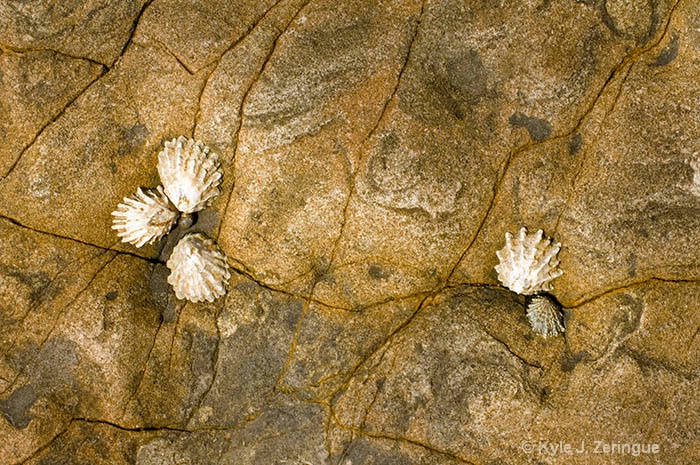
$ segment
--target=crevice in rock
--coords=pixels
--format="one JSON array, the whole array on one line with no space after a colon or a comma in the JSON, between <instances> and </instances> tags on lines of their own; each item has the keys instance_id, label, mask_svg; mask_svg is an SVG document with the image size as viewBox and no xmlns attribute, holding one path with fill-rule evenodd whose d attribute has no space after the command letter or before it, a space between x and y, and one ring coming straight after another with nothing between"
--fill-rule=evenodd
<instances>
[{"instance_id":1,"label":"crevice in rock","mask_svg":"<svg viewBox=\"0 0 700 465\"><path fill-rule=\"evenodd\" d=\"M371 400L365 409L362 419L359 423L360 428L367 428L367 420L377 400L382 392L383 387L379 381L375 381L375 386L374 393ZM376 367L381 366L387 353L386 349L381 355L379 359L375 365ZM390 366L386 370L387 373L391 373L395 364L396 358L396 354L394 354L392 358Z\"/></svg>"},{"instance_id":2,"label":"crevice in rock","mask_svg":"<svg viewBox=\"0 0 700 465\"><path fill-rule=\"evenodd\" d=\"M331 399L335 398L338 394L346 390L354 377L360 369L365 364L381 351L386 351L395 335L399 333L412 323L415 318L425 307L430 300L432 302L437 293L430 293L423 298L409 317L399 325L378 344L376 349L372 351L358 362L350 371L346 381L342 384L329 396Z\"/></svg>"},{"instance_id":3,"label":"crevice in rock","mask_svg":"<svg viewBox=\"0 0 700 465\"><path fill-rule=\"evenodd\" d=\"M236 265L229 263L229 267L234 271L249 280L254 282L259 286L265 289L307 302L319 304L325 307L348 312L356 312L355 310L337 306L330 305L320 300L314 298L310 295L301 295L266 283L253 275L244 264L237 260L231 259L235 261ZM237 264L242 265L237 267L236 264Z\"/></svg>"},{"instance_id":4,"label":"crevice in rock","mask_svg":"<svg viewBox=\"0 0 700 465\"><path fill-rule=\"evenodd\" d=\"M385 433L375 432L362 428L344 424L339 421L337 417L333 416L333 422L339 427L352 433L374 439L387 440L404 443L409 445L416 446L426 451L469 465L477 465L476 463L454 453L417 440L412 439L396 435Z\"/></svg>"},{"instance_id":5,"label":"crevice in rock","mask_svg":"<svg viewBox=\"0 0 700 465\"><path fill-rule=\"evenodd\" d=\"M507 170L515 156L516 150L511 152L510 153L499 170L496 181L492 189L492 197L486 210L475 232L455 263L451 268L444 281L444 285L448 284L461 263L479 236L488 218L496 203L501 185L505 177ZM526 145L520 151L524 151L531 146L530 145Z\"/></svg>"},{"instance_id":6,"label":"crevice in rock","mask_svg":"<svg viewBox=\"0 0 700 465\"><path fill-rule=\"evenodd\" d=\"M239 139L241 130L245 116L244 113L244 109L248 100L252 90L258 82L260 78L264 73L274 53L281 38L288 30L304 9L312 0L306 0L299 8L276 37L258 72L254 76L250 84L244 93L241 102L238 112L239 116L239 121L236 129L235 130L235 138L233 144L233 158L231 162L235 161L237 151L239 143Z\"/></svg>"},{"instance_id":7,"label":"crevice in rock","mask_svg":"<svg viewBox=\"0 0 700 465\"><path fill-rule=\"evenodd\" d=\"M132 23L127 40L125 42L119 54L112 63L112 68L123 57L133 40L138 24L146 10L151 4L154 0L147 0L142 6L138 14Z\"/></svg>"},{"instance_id":8,"label":"crevice in rock","mask_svg":"<svg viewBox=\"0 0 700 465\"><path fill-rule=\"evenodd\" d=\"M214 315L214 322L216 330L216 344L211 354L212 372L211 379L207 386L200 396L195 405L191 410L188 416L185 420L184 424L189 425L197 412L199 411L214 385L218 374L220 348L222 340L221 331L219 325L219 317L226 301L226 297L223 304L219 304Z\"/></svg>"},{"instance_id":9,"label":"crevice in rock","mask_svg":"<svg viewBox=\"0 0 700 465\"><path fill-rule=\"evenodd\" d=\"M403 75L408 66L413 50L414 45L420 30L426 8L427 0L423 0L420 11L416 20L412 35L407 47L406 56L400 68L397 76L396 83L389 97L385 101L378 117L375 123L368 133L364 140L365 141L369 140L374 135L385 115L389 105L394 99L402 81Z\"/></svg>"},{"instance_id":10,"label":"crevice in rock","mask_svg":"<svg viewBox=\"0 0 700 465\"><path fill-rule=\"evenodd\" d=\"M332 443L331 438L331 429L333 425L333 419L330 405L327 405L327 412L328 412L323 429L323 443L327 454L329 465L333 465L332 461L333 451Z\"/></svg>"},{"instance_id":11,"label":"crevice in rock","mask_svg":"<svg viewBox=\"0 0 700 465\"><path fill-rule=\"evenodd\" d=\"M569 137L576 133L596 107L610 86L617 80L617 76L624 73L616 93L611 104L605 111L598 128L596 138L586 152L591 152L593 147L597 146L601 133L609 116L613 113L622 94L626 83L634 65L649 53L655 50L667 35L675 12L681 1L677 0L670 10L664 26L656 39L648 46L636 49L624 57L612 71L587 110L579 120L573 131L565 136ZM556 221L553 233L555 236L562 218L576 192L576 188L581 173L587 162L587 158L584 151L584 155L578 164L573 175L570 190Z\"/></svg>"},{"instance_id":12,"label":"crevice in rock","mask_svg":"<svg viewBox=\"0 0 700 465\"><path fill-rule=\"evenodd\" d=\"M58 440L67 433L70 427L72 422L68 422L63 429L62 429L56 434L47 442L38 448L29 456L17 463L17 465L23 465L32 460L38 456L43 452L48 449Z\"/></svg>"},{"instance_id":13,"label":"crevice in rock","mask_svg":"<svg viewBox=\"0 0 700 465\"><path fill-rule=\"evenodd\" d=\"M295 395L285 388L287 387L281 383L291 365L295 355L304 320L307 316L309 307L311 303L310 296L313 291L312 287L309 297L305 301L297 323L288 354L284 365L275 381L274 388L275 391L285 393L291 395Z\"/></svg>"},{"instance_id":14,"label":"crevice in rock","mask_svg":"<svg viewBox=\"0 0 700 465\"><path fill-rule=\"evenodd\" d=\"M235 48L253 32L259 24L267 18L268 14L278 6L283 0L277 0L272 6L261 15L243 34L243 35L229 45L220 56L205 65L199 69L204 69L212 65L212 68L207 75L198 96L197 103L197 109L195 116L192 132L193 139L201 116L201 102L203 95L207 88L212 77L220 65L225 55Z\"/></svg>"},{"instance_id":15,"label":"crevice in rock","mask_svg":"<svg viewBox=\"0 0 700 465\"><path fill-rule=\"evenodd\" d=\"M4 52L10 52L14 54L44 53L53 53L60 56L76 60L86 61L95 65L102 67L104 72L108 71L110 67L108 64L89 58L71 54L57 50L39 47L35 48L26 48L16 47L6 44L0 43L0 49Z\"/></svg>"},{"instance_id":16,"label":"crevice in rock","mask_svg":"<svg viewBox=\"0 0 700 465\"><path fill-rule=\"evenodd\" d=\"M290 352L284 367L275 384L275 390L292 396L306 402L326 404L320 400L316 399L305 399L298 396L297 394L311 388L319 387L330 380L339 376L348 377L347 381L349 382L361 364L368 360L371 356L378 352L395 331L382 341L376 344L377 347L356 366L349 371L336 372L323 377L313 384L306 385L301 388L294 388L281 383L295 355L298 338L302 327L303 321L307 313L307 306L314 303L324 306L326 305L311 298L297 297L305 300L305 305L302 316L297 327ZM325 307L352 313L360 313L367 309L390 302L413 299L420 296L424 296L420 305L428 298L434 295L433 293L425 292L420 293L399 298L391 298L386 301L365 307L361 311L351 310L335 307ZM412 319L415 313L408 318ZM407 325L407 321L402 325Z\"/></svg>"},{"instance_id":17,"label":"crevice in rock","mask_svg":"<svg viewBox=\"0 0 700 465\"><path fill-rule=\"evenodd\" d=\"M688 344L686 348L686 354L690 354L689 353L695 341L700 333L700 327L698 327L698 328L690 339Z\"/></svg>"},{"instance_id":18,"label":"crevice in rock","mask_svg":"<svg viewBox=\"0 0 700 465\"><path fill-rule=\"evenodd\" d=\"M507 342L493 334L481 325L479 321L475 319L468 315L466 315L468 319L478 326L480 329L492 339L501 345L505 350L516 358L525 365L532 368L542 371L545 370L543 366L539 364L531 362L524 358L519 354L513 350Z\"/></svg>"},{"instance_id":19,"label":"crevice in rock","mask_svg":"<svg viewBox=\"0 0 700 465\"><path fill-rule=\"evenodd\" d=\"M233 425L227 426L205 426L194 428L182 428L174 426L143 426L127 427L110 421L99 419L80 417L76 417L71 420L71 423L76 422L89 424L102 425L117 429L123 431L133 433L162 432L185 433L189 434L203 432L230 432L239 430L259 418L262 414L264 409L247 416L239 422Z\"/></svg>"},{"instance_id":20,"label":"crevice in rock","mask_svg":"<svg viewBox=\"0 0 700 465\"><path fill-rule=\"evenodd\" d=\"M172 370L173 349L176 338L179 330L180 319L182 312L186 305L186 303L181 304L175 311L176 316L175 323L172 336L170 343L169 353L168 360L168 371Z\"/></svg>"},{"instance_id":21,"label":"crevice in rock","mask_svg":"<svg viewBox=\"0 0 700 465\"><path fill-rule=\"evenodd\" d=\"M150 426L138 427L127 427L105 420L80 417L75 417L71 419L71 423L83 423L97 425L102 425L117 429L121 431L136 433L151 432L165 432L188 433L196 432L196 430L191 430L168 426L148 427Z\"/></svg>"},{"instance_id":22,"label":"crevice in rock","mask_svg":"<svg viewBox=\"0 0 700 465\"><path fill-rule=\"evenodd\" d=\"M425 11L427 0L424 0L414 26L412 34L407 46L406 56L401 66L397 75L396 82L389 96L384 102L375 123L364 138L358 145L361 149L365 142L369 140L378 128L385 115L390 104L394 99L402 81L405 70L407 69L420 28ZM347 220L347 214L352 198L356 191L356 173L351 172L352 165L349 162L348 171L349 188L348 195L342 213L342 219L338 235L331 248L330 257L326 271L331 269L339 246L343 238Z\"/></svg>"},{"instance_id":23,"label":"crevice in rock","mask_svg":"<svg viewBox=\"0 0 700 465\"><path fill-rule=\"evenodd\" d=\"M619 73L624 72L624 74L621 78L618 88L609 107L605 111L600 124L599 130L603 128L609 117L613 113L624 88L626 82L635 63L626 64L624 59L619 68L615 69L597 97L594 102L596 104L613 80ZM588 160L586 154L591 152L591 149L585 151L574 171L574 174L571 179L571 184L568 194L561 210L557 218L552 234L556 236L561 220L577 190L577 185L580 181L581 175ZM596 138L591 144L592 147L596 147L602 132L598 132ZM621 70L626 67L626 72Z\"/></svg>"},{"instance_id":24,"label":"crevice in rock","mask_svg":"<svg viewBox=\"0 0 700 465\"><path fill-rule=\"evenodd\" d=\"M242 35L235 40L231 42L223 52L216 58L210 61L199 69L203 69L214 64L219 65L224 55L233 49L249 36L252 31L266 18L268 14L280 4L283 0L278 0L269 8L257 19L250 25Z\"/></svg>"},{"instance_id":25,"label":"crevice in rock","mask_svg":"<svg viewBox=\"0 0 700 465\"><path fill-rule=\"evenodd\" d=\"M624 56L617 65L613 68L608 77L594 97L592 102L577 122L574 129L560 137L569 137L576 133L596 107L603 94L616 77L627 64L631 64L640 59L649 52L653 50L662 42L668 31L675 11L681 0L677 0L669 12L664 26L656 39L645 47L633 49L630 53Z\"/></svg>"},{"instance_id":26,"label":"crevice in rock","mask_svg":"<svg viewBox=\"0 0 700 465\"><path fill-rule=\"evenodd\" d=\"M231 165L230 176L235 177L235 163L241 129L243 125L245 105L253 88L259 80L266 68L276 49L280 39L284 35L311 0L306 0L299 8L279 33L273 42L269 52L265 58L262 65L253 78L250 84L244 93L238 110L239 120L235 131L235 135L232 148L232 160L227 160ZM222 216L217 229L216 238L219 238L223 224L223 220L227 214L231 200L234 194L234 187L232 187L230 192L227 197ZM266 17L266 13L260 21ZM234 43L230 48L235 47ZM274 5L268 12L274 8Z\"/></svg>"},{"instance_id":27,"label":"crevice in rock","mask_svg":"<svg viewBox=\"0 0 700 465\"><path fill-rule=\"evenodd\" d=\"M95 258L95 256L90 256L87 259L83 254L78 258L71 261L56 273L55 273L45 288L47 290L53 286L56 280L60 278L67 270L77 263L78 270L82 264ZM27 317L41 307L44 303L42 299L44 290L42 290L42 295L37 300L18 320L15 324L17 328L22 328ZM12 352L17 342L17 337L15 337L9 347L2 355L5 356Z\"/></svg>"},{"instance_id":28,"label":"crevice in rock","mask_svg":"<svg viewBox=\"0 0 700 465\"><path fill-rule=\"evenodd\" d=\"M198 70L193 70L177 55L164 43L161 41L153 38L149 40L151 40L162 50L167 54L177 61L178 63L189 75L194 76ZM137 42L133 42L141 45Z\"/></svg>"},{"instance_id":29,"label":"crevice in rock","mask_svg":"<svg viewBox=\"0 0 700 465\"><path fill-rule=\"evenodd\" d=\"M136 386L133 392L127 399L122 410L122 415L123 417L132 400L136 397L144 379L147 371L149 362L157 341L158 335L163 325L163 320L161 316L157 329L154 333L153 340L151 344L145 360L144 362L144 366L140 373Z\"/></svg>"},{"instance_id":30,"label":"crevice in rock","mask_svg":"<svg viewBox=\"0 0 700 465\"><path fill-rule=\"evenodd\" d=\"M582 298L569 305L564 307L568 309L575 309L601 298L628 290L633 290L654 282L682 284L684 283L693 284L700 284L700 278L696 279L671 279L659 277L651 277L642 280L626 283L606 290L592 296Z\"/></svg>"},{"instance_id":31,"label":"crevice in rock","mask_svg":"<svg viewBox=\"0 0 700 465\"><path fill-rule=\"evenodd\" d=\"M146 261L153 264L159 263L164 264L164 262L162 262L156 258L145 256L132 252L113 249L114 246L120 242L117 241L109 247L106 247L75 238L41 230L25 225L10 217L0 214L0 220L6 220L14 225L36 233L50 236L58 239L71 241L83 245L99 249L105 251L114 252L119 255L125 255L142 260Z\"/></svg>"},{"instance_id":32,"label":"crevice in rock","mask_svg":"<svg viewBox=\"0 0 700 465\"><path fill-rule=\"evenodd\" d=\"M0 392L0 396L13 389L18 380L25 374L26 369L34 364L42 348L62 321L64 315L92 284L100 273L119 255L113 252L113 256L109 259L96 270L94 274L82 288L67 304L63 306L51 325L49 330L38 345L34 356L19 370L14 378L4 391ZM106 251L93 258L99 259L110 253Z\"/></svg>"},{"instance_id":33,"label":"crevice in rock","mask_svg":"<svg viewBox=\"0 0 700 465\"><path fill-rule=\"evenodd\" d=\"M0 177L0 186L6 178L7 179L18 165L21 159L45 131L45 130L63 116L67 110L97 82L108 73L108 68L100 64L103 67L99 75L93 79L72 98L68 101L66 105L61 109L41 127L29 143L29 144L22 149L17 157L10 166L4 175Z\"/></svg>"}]
</instances>

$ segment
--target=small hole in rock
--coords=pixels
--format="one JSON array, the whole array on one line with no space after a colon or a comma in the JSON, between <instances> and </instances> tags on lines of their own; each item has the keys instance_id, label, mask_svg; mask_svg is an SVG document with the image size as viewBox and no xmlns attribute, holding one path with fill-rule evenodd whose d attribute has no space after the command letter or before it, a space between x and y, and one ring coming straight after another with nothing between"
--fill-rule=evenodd
<instances>
[{"instance_id":1,"label":"small hole in rock","mask_svg":"<svg viewBox=\"0 0 700 465\"><path fill-rule=\"evenodd\" d=\"M189 214L182 214L178 221L178 226L183 229L187 229L193 227L197 222L198 216L196 212Z\"/></svg>"}]
</instances>

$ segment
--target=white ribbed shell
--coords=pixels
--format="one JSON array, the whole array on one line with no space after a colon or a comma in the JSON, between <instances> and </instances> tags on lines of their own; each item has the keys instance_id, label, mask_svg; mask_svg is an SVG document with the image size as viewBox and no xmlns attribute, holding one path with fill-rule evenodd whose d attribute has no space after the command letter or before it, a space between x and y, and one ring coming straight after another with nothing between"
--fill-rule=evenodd
<instances>
[{"instance_id":1,"label":"white ribbed shell","mask_svg":"<svg viewBox=\"0 0 700 465\"><path fill-rule=\"evenodd\" d=\"M495 268L498 273L498 278L502 284L518 294L529 295L551 290L551 281L564 272L558 268L559 262L557 255L561 247L559 243L551 244L552 240L543 236L543 231L539 230L533 234L529 234L524 226L520 231L518 237L513 237L511 233L506 233L506 244L504 248L496 253L500 262Z\"/></svg>"},{"instance_id":2,"label":"white ribbed shell","mask_svg":"<svg viewBox=\"0 0 700 465\"><path fill-rule=\"evenodd\" d=\"M555 336L560 333L564 333L563 319L560 306L556 302L546 295L537 295L532 298L527 306L526 313L533 330L538 334L546 338L550 336Z\"/></svg>"},{"instance_id":3,"label":"white ribbed shell","mask_svg":"<svg viewBox=\"0 0 700 465\"><path fill-rule=\"evenodd\" d=\"M159 153L158 160L158 170L165 192L172 203L182 212L187 214L201 210L209 205L221 192L219 188L223 174L216 154L209 152L209 148L199 141L181 136L179 138L166 142L164 150Z\"/></svg>"},{"instance_id":4,"label":"white ribbed shell","mask_svg":"<svg viewBox=\"0 0 700 465\"><path fill-rule=\"evenodd\" d=\"M155 242L168 233L177 220L179 213L170 205L161 185L156 188L143 190L140 186L135 195L124 197L123 201L112 214L114 216L112 229L116 230L122 241L130 243L138 247Z\"/></svg>"},{"instance_id":5,"label":"white ribbed shell","mask_svg":"<svg viewBox=\"0 0 700 465\"><path fill-rule=\"evenodd\" d=\"M167 267L172 271L167 280L172 286L178 299L186 299L192 302L213 301L226 293L226 286L230 276L229 267L225 255L213 240L202 233L190 233L183 237L174 248L170 257L167 262Z\"/></svg>"}]
</instances>

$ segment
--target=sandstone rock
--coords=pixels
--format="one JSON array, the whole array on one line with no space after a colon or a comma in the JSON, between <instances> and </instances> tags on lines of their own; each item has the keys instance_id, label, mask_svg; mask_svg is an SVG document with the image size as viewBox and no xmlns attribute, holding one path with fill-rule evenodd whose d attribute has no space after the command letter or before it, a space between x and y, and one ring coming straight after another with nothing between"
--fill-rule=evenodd
<instances>
[{"instance_id":1,"label":"sandstone rock","mask_svg":"<svg viewBox=\"0 0 700 465\"><path fill-rule=\"evenodd\" d=\"M51 2L0 1L0 358L0 462L11 464L282 464L286 465L692 463L699 462L700 241L700 128L696 114L700 105L700 4L694 0L499 1L356 0ZM159 184L155 161L164 141L183 135L200 139L220 156L224 173L221 197L157 243L140 249L118 242L109 215L125 195ZM561 241L561 269L551 293L563 306L565 334L544 339L533 333L525 314L525 299L500 286L494 268L506 231L517 232L523 225ZM193 304L178 300L168 284L165 263L180 237L200 231L217 240L233 270L227 294L214 302ZM595 452L597 444L656 444L658 452Z\"/></svg>"},{"instance_id":2,"label":"sandstone rock","mask_svg":"<svg viewBox=\"0 0 700 465\"><path fill-rule=\"evenodd\" d=\"M47 231L105 247L113 246L117 242L111 227L111 213L124 196L129 195L140 185L153 187L158 184L155 162L162 142L176 135L189 132L193 121L197 97L203 76L192 76L173 58L156 47L134 43L116 66L78 97L53 123L46 127L18 161L13 171L0 183L0 195L3 199L0 213L35 229Z\"/></svg>"},{"instance_id":3,"label":"sandstone rock","mask_svg":"<svg viewBox=\"0 0 700 465\"><path fill-rule=\"evenodd\" d=\"M102 67L89 61L72 58L50 51L18 53L3 50L0 54L0 107L4 116L0 122L0 132L4 142L0 148L0 179L4 178L12 169L25 149L31 145L38 133L60 114L65 107L96 79L102 74Z\"/></svg>"},{"instance_id":4,"label":"sandstone rock","mask_svg":"<svg viewBox=\"0 0 700 465\"><path fill-rule=\"evenodd\" d=\"M58 3L35 0L29 2L7 1L0 4L0 17L2 25L0 29L0 43L18 49L41 50L53 50L62 54L84 58L110 66L117 60L132 33L144 5L151 2L144 0L129 0L115 3L105 0L86 2L71 0Z\"/></svg>"},{"instance_id":5,"label":"sandstone rock","mask_svg":"<svg viewBox=\"0 0 700 465\"><path fill-rule=\"evenodd\" d=\"M277 386L279 390L292 392L297 396L305 399L321 401L330 399L347 380L362 361L379 347L395 331L403 324L408 321L420 303L421 297L412 297L400 301L381 304L358 311L349 311L325 306L321 304L311 303L305 313L292 353Z\"/></svg>"},{"instance_id":6,"label":"sandstone rock","mask_svg":"<svg viewBox=\"0 0 700 465\"><path fill-rule=\"evenodd\" d=\"M656 46L644 49L623 62L594 107L573 132L515 153L498 188L493 206L480 233L464 257L453 278L460 282L496 282L492 267L496 260L489 251L503 242L503 233L523 225L540 228L562 243L561 260L565 274L555 282L555 293L565 305L575 304L611 288L655 278L672 279L697 279L699 246L692 238L700 219L694 167L698 153L698 129L692 119L684 116L700 103L691 81L695 81L693 69L683 64L698 54L698 38L691 33L682 42L677 33L691 27L683 14L677 14L669 24L667 33Z\"/></svg>"}]
</instances>

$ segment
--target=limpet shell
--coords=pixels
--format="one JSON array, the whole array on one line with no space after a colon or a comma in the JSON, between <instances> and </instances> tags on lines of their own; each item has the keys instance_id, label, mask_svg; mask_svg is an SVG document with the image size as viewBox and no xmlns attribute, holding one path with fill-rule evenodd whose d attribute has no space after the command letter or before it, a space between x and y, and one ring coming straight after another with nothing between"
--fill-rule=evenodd
<instances>
[{"instance_id":1,"label":"limpet shell","mask_svg":"<svg viewBox=\"0 0 700 465\"><path fill-rule=\"evenodd\" d=\"M130 243L138 247L155 242L169 232L177 220L179 213L171 205L161 185L154 189L143 189L139 187L135 195L124 197L123 202L118 205L116 210L111 213L114 217L112 227L123 242Z\"/></svg>"},{"instance_id":2,"label":"limpet shell","mask_svg":"<svg viewBox=\"0 0 700 465\"><path fill-rule=\"evenodd\" d=\"M498 279L505 286L516 293L524 295L531 295L551 290L551 281L564 272L558 268L559 262L557 255L561 247L561 243L552 243L552 239L545 237L542 229L532 234L528 234L527 228L523 227L516 238L510 233L506 233L506 244L504 248L496 252L500 263L494 267L498 274Z\"/></svg>"},{"instance_id":3,"label":"limpet shell","mask_svg":"<svg viewBox=\"0 0 700 465\"><path fill-rule=\"evenodd\" d=\"M202 233L191 233L186 235L176 244L166 265L172 271L166 280L172 286L178 299L184 299L194 302L206 301L211 302L225 294L227 283L230 277L229 267L225 254L214 241Z\"/></svg>"},{"instance_id":4,"label":"limpet shell","mask_svg":"<svg viewBox=\"0 0 700 465\"><path fill-rule=\"evenodd\" d=\"M165 143L165 148L158 155L158 172L164 187L167 196L180 212L187 214L199 211L208 206L221 192L219 187L222 181L223 174L216 154L210 152L209 148L199 141L181 136Z\"/></svg>"},{"instance_id":5,"label":"limpet shell","mask_svg":"<svg viewBox=\"0 0 700 465\"><path fill-rule=\"evenodd\" d=\"M559 334L564 332L563 316L560 305L554 300L546 295L537 295L532 297L526 308L527 317L534 331L545 338Z\"/></svg>"}]
</instances>

